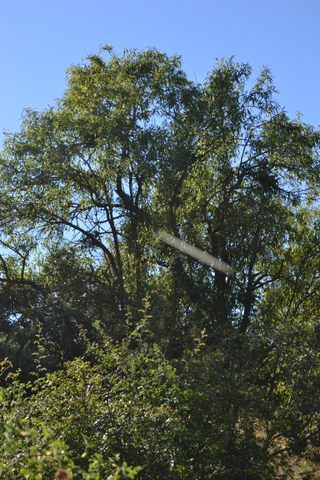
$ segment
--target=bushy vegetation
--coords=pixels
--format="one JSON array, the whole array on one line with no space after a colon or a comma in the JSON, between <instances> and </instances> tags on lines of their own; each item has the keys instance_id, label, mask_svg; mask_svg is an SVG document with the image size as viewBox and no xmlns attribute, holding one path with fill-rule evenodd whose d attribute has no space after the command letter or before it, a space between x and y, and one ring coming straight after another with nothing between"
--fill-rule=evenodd
<instances>
[{"instance_id":1,"label":"bushy vegetation","mask_svg":"<svg viewBox=\"0 0 320 480\"><path fill-rule=\"evenodd\" d=\"M21 132L8 135L0 160L1 204L0 298L1 414L0 471L4 479L52 479L58 468L65 469L70 478L95 480L128 478L179 480L263 480L316 478L320 443L319 420L320 359L319 308L319 133L299 118L291 120L277 104L271 74L266 68L249 89L250 67L227 59L218 63L202 86L187 79L178 56L170 58L155 50L127 51L120 57L107 47L98 55L90 55L85 64L72 66L68 72L68 89L54 107L42 112L25 110ZM163 230L208 252L234 267L233 276L200 262L162 242L157 232Z\"/></svg>"}]
</instances>

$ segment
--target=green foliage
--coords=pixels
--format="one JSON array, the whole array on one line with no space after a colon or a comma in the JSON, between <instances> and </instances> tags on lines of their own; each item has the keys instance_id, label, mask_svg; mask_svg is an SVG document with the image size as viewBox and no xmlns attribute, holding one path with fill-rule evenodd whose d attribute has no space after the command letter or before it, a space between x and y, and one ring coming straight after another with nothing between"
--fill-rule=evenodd
<instances>
[{"instance_id":1,"label":"green foliage","mask_svg":"<svg viewBox=\"0 0 320 480\"><path fill-rule=\"evenodd\" d=\"M107 480L134 479L141 467L132 468L125 462L119 464L119 458L111 459L104 461L99 453L93 454L90 458L86 458L87 469L83 469L80 465L79 459L73 459L73 454L63 440L56 439L51 431L41 423L37 422L37 428L31 429L29 428L22 430L25 422L17 423L10 422L5 425L2 433L4 437L0 467L0 472L6 479L27 478L31 480L40 480L53 479L54 472L63 466L63 469L71 475L73 479L94 480ZM81 456L84 459L87 455L86 450Z\"/></svg>"},{"instance_id":2,"label":"green foliage","mask_svg":"<svg viewBox=\"0 0 320 480\"><path fill-rule=\"evenodd\" d=\"M47 374L26 385L15 380L12 385L2 389L2 405L1 416L5 441L0 450L1 464L4 472L32 471L34 475L52 471L59 466L71 470L76 478L105 478L115 472L111 456L118 456L120 464L125 461L132 465L142 465L142 479L203 479L214 475L227 479L254 479L275 478L280 467L289 469L293 455L312 456L311 443L316 443L318 398L315 394L319 384L319 357L307 361L300 342L301 360L297 357L293 366L288 363L293 360L289 349L296 351L292 330L291 345L286 349L278 347L270 348L266 340L256 335L229 338L222 347L214 352L206 346L206 335L193 339L192 348L179 360L168 360L158 346L138 337L133 349L130 339L118 345L106 338L99 344L89 344L85 357L66 363L62 370Z\"/></svg>"},{"instance_id":3,"label":"green foliage","mask_svg":"<svg viewBox=\"0 0 320 480\"><path fill-rule=\"evenodd\" d=\"M299 118L290 119L275 100L276 91L268 68L248 87L252 69L231 59L219 61L202 85L190 81L182 70L181 59L152 50L128 50L118 57L108 45L97 55L89 55L85 63L73 66L67 71L68 89L55 106L43 112L25 110L20 133L8 135L0 160L1 203L0 216L0 337L2 424L1 467L7 478L40 478L62 465L77 478L130 478L139 473L127 465L142 465L142 479L187 479L261 480L281 478L311 478L319 447L319 241L319 133ZM235 272L233 277L202 264L162 243L156 233L160 228L231 264ZM118 455L117 467L111 462Z\"/></svg>"}]
</instances>

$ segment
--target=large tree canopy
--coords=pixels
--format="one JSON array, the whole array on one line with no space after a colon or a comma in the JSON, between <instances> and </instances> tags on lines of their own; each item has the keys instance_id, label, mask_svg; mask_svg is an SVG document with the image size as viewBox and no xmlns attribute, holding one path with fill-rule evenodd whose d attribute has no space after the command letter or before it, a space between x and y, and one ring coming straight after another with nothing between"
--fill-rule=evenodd
<instances>
[{"instance_id":1,"label":"large tree canopy","mask_svg":"<svg viewBox=\"0 0 320 480\"><path fill-rule=\"evenodd\" d=\"M278 452L273 442L280 437L297 450L300 439L304 437L304 453L310 443L317 444L318 378L320 228L318 203L320 174L319 153L320 133L299 118L290 119L275 99L276 92L269 69L262 70L256 82L251 82L251 68L232 59L220 61L201 85L188 80L179 57L169 57L154 49L125 51L120 57L107 47L97 55L89 55L86 62L68 69L68 89L55 106L43 112L25 110L20 133L8 135L1 157L0 177L2 196L0 215L1 237L0 272L1 331L3 356L8 356L27 370L32 370L32 354L40 339L49 353L46 366L53 369L85 352L83 329L92 341L103 333L118 341L127 339L133 350L143 339L149 346L157 344L168 361L186 361L190 356L196 338L204 337L205 363L199 373L208 402L210 388L221 383L210 400L222 415L211 423L229 431L237 461L242 455L240 446L250 437L266 451ZM206 251L234 267L233 276L203 264L161 242L156 232L161 229ZM212 412L203 407L207 421ZM220 478L241 478L235 474ZM210 367L218 369L211 376Z\"/></svg>"}]
</instances>

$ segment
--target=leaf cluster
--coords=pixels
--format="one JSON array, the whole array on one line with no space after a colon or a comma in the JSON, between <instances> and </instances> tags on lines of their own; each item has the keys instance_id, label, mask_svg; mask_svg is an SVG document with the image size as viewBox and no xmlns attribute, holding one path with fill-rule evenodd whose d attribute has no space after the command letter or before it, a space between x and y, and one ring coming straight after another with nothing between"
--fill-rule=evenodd
<instances>
[{"instance_id":1,"label":"leaf cluster","mask_svg":"<svg viewBox=\"0 0 320 480\"><path fill-rule=\"evenodd\" d=\"M51 475L60 465L78 478L125 478L139 473L127 465L142 465L141 479L236 479L311 478L319 446L319 207L319 132L298 117L291 120L277 102L272 76L266 67L252 83L250 66L230 59L219 60L202 85L191 81L184 73L180 56L170 57L154 49L128 50L118 57L108 45L98 54L90 54L84 63L68 69L66 92L56 105L42 112L26 110L19 133L8 135L0 160L1 207L0 212L0 339L1 422L5 441L1 449L1 466L7 477ZM159 229L190 243L233 266L233 276L210 267L161 242ZM120 462L112 464L115 454Z\"/></svg>"}]
</instances>

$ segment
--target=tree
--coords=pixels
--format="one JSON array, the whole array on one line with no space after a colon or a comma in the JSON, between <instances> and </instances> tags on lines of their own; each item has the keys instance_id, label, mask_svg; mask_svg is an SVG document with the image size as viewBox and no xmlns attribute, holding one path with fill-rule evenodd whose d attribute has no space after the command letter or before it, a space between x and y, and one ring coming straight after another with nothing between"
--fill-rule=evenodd
<instances>
[{"instance_id":1,"label":"tree","mask_svg":"<svg viewBox=\"0 0 320 480\"><path fill-rule=\"evenodd\" d=\"M91 342L98 341L102 332L117 342L126 341L134 352L140 341L152 348L156 345L179 373L190 369L180 395L184 400L190 393L190 422L185 421L181 438L192 438L199 449L182 453L195 459L190 469L199 479L212 474L209 458L215 453L220 478L239 478L246 467L247 478L269 478L273 463L277 472L296 456L303 459L318 443L318 392L319 384L318 333L319 249L317 239L319 235L319 133L298 117L291 121L275 100L276 93L269 70L265 68L250 89L247 85L252 71L248 64L236 64L233 59L220 61L202 85L191 82L183 71L180 57L169 57L153 49L143 51L129 50L119 57L107 48L111 57L106 61L103 53L87 56L87 62L68 69L68 89L55 106L43 112L25 111L21 132L8 136L1 159L1 187L3 200L1 209L2 251L0 259L2 294L1 333L6 340L3 356L19 355L24 340L26 357L36 348L40 330L42 344L50 353L47 366L51 371L86 352L83 329ZM189 242L233 266L234 276L211 268L162 243L157 234L159 229ZM206 334L200 362L188 363L195 339ZM198 374L203 396L198 395L196 379Z\"/></svg>"},{"instance_id":2,"label":"tree","mask_svg":"<svg viewBox=\"0 0 320 480\"><path fill-rule=\"evenodd\" d=\"M293 229L294 206L312 194L318 177L315 150L319 134L298 120L290 121L272 98L274 91L269 71L264 70L251 91L245 92L245 83L251 72L249 66L234 64L232 60L221 62L208 77L204 85L197 85L187 80L178 57L169 58L152 49L144 52L128 51L120 58L113 54L108 62L98 55L88 56L89 64L74 66L68 71L69 88L57 106L42 113L26 110L21 132L8 138L2 164L3 190L6 200L3 210L4 232L34 237L43 250L52 248L48 239L75 245L98 265L104 278L105 294L108 298L110 324L124 324L128 309L138 311L146 294L150 294L150 280L160 284L167 281L171 296L166 294L166 313L165 330L176 328L185 310L191 310L192 323L206 317L205 326L211 333L232 325L247 331L256 298L264 284L279 278L284 257L282 246ZM238 272L234 280L217 271L213 278L210 270L157 244L153 232L159 226L199 246L233 265ZM281 232L274 227L281 223Z\"/></svg>"}]
</instances>

